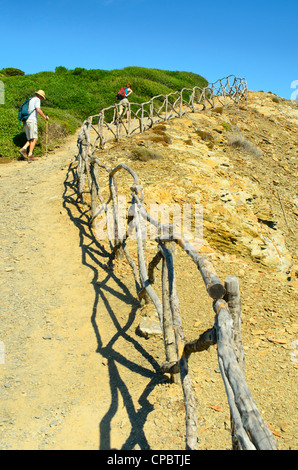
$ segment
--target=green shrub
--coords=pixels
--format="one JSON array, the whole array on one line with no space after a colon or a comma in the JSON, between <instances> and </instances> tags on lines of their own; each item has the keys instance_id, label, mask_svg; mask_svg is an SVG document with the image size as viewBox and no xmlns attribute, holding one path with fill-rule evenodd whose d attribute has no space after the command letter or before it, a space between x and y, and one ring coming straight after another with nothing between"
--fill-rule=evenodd
<instances>
[{"instance_id":1,"label":"green shrub","mask_svg":"<svg viewBox=\"0 0 298 470\"><path fill-rule=\"evenodd\" d=\"M18 134L18 112L14 109L7 109L3 107L5 106L0 106L0 134L1 138L0 153L0 157L7 157L12 158L14 154L14 150L15 146L14 140Z\"/></svg>"},{"instance_id":2,"label":"green shrub","mask_svg":"<svg viewBox=\"0 0 298 470\"><path fill-rule=\"evenodd\" d=\"M8 108L9 109L0 107L0 134L1 138L0 155L1 158L6 158L15 159L19 158L18 149L23 146L26 141L25 131L24 133L23 125L19 125L18 118L18 112L16 109ZM75 133L81 121L78 118L74 117L72 113L66 110L53 109L51 112L48 128L49 135L48 136L49 150L62 143L63 139L68 135ZM39 139L35 149L35 154L38 156L44 154L45 148L45 139L46 121L39 117Z\"/></svg>"},{"instance_id":3,"label":"green shrub","mask_svg":"<svg viewBox=\"0 0 298 470\"><path fill-rule=\"evenodd\" d=\"M59 66L55 68L55 72L58 74L62 74L67 72L69 70L65 67L63 66Z\"/></svg>"},{"instance_id":4,"label":"green shrub","mask_svg":"<svg viewBox=\"0 0 298 470\"><path fill-rule=\"evenodd\" d=\"M82 68L78 67L76 68L72 71L73 75L81 75L85 73L83 72L87 72L85 68Z\"/></svg>"},{"instance_id":5,"label":"green shrub","mask_svg":"<svg viewBox=\"0 0 298 470\"><path fill-rule=\"evenodd\" d=\"M1 144L0 153L1 157L18 158L18 150L25 137L23 132L18 133L18 110L21 104L29 97L33 97L36 90L43 89L46 94L46 100L42 102L42 110L50 116L49 129L52 125L53 135L61 137L70 133L74 133L82 121L92 115L98 114L100 110L115 104L117 91L128 82L132 84L133 94L130 98L130 102L140 103L148 101L154 96L161 94L163 95L186 88L201 87L207 86L207 82L202 76L187 72L170 71L155 69L148 69L140 67L127 67L120 70L116 69L110 71L95 69L88 70L78 67L73 70L69 70L62 66L57 66L54 72L42 72L32 75L4 75L1 79L5 86L5 104L0 106L0 136ZM40 138L36 148L36 154L43 152L43 141L42 136L45 126L45 122L41 117L39 120Z\"/></svg>"},{"instance_id":6,"label":"green shrub","mask_svg":"<svg viewBox=\"0 0 298 470\"><path fill-rule=\"evenodd\" d=\"M0 75L9 76L23 76L25 74L22 70L15 68L5 68L0 71Z\"/></svg>"}]
</instances>

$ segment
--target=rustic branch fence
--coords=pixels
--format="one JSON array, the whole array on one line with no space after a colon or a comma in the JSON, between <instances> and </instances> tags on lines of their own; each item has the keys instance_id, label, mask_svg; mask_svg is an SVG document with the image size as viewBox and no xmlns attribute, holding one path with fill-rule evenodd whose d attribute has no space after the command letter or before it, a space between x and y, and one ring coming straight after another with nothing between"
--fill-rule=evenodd
<instances>
[{"instance_id":1,"label":"rustic branch fence","mask_svg":"<svg viewBox=\"0 0 298 470\"><path fill-rule=\"evenodd\" d=\"M92 156L98 149L102 149L108 141L115 140L148 130L155 123L183 116L187 112L194 112L218 105L225 105L231 102L237 103L242 99L246 99L247 93L247 87L246 80L230 75L211 84L204 88L196 87L192 89L184 88L179 92L174 92L167 95L159 95L154 97L149 101L141 104L135 103L129 103L128 107L129 115L128 121L124 120L124 113L120 116L120 105L116 104L105 109L101 110L99 114L91 116L83 123L82 132L86 132L89 137L89 151Z\"/></svg>"},{"instance_id":2,"label":"rustic branch fence","mask_svg":"<svg viewBox=\"0 0 298 470\"><path fill-rule=\"evenodd\" d=\"M96 237L96 222L99 218L106 217L108 226L108 205L112 206L113 218L113 231L107 235L112 248L110 258L125 257L133 271L138 297L146 302L152 302L156 310L163 335L166 361L161 365L161 372L170 374L173 382L181 381L184 397L186 416L186 449L198 450L199 441L197 419L197 407L188 365L191 354L205 350L216 343L219 366L226 392L230 409L232 442L233 449L254 450L275 450L277 446L273 436L257 409L245 379L245 363L241 335L241 305L238 279L233 276L226 278L224 285L220 280L210 259L199 254L191 243L176 231L174 224L164 224L156 220L147 212L144 202L143 189L135 172L125 164L120 164L112 169L101 163L99 159L93 155L96 147L90 143L90 128L93 128L91 116L83 125L78 141L79 150L77 171L78 193L82 201L85 193L90 194L90 224ZM208 294L212 300L215 319L214 325L193 342L185 343L176 285L176 273L175 266L176 246L188 254L201 274ZM214 105L215 99L224 104L228 97L236 102L247 95L246 81L234 78L230 85L231 76L201 91L198 102L206 106L206 101ZM130 204L126 214L128 227L124 233L120 221L121 216L118 204L119 196L116 176L120 172L127 172L132 179ZM146 224L155 227L156 254L147 264L146 235ZM106 203L102 195L99 180L100 172L104 172L109 184L109 196ZM155 281L154 270L161 261L162 266L161 275L162 300L154 287ZM137 264L128 249L127 242L133 233L136 238ZM173 114L178 103L181 112L182 92L170 108ZM193 111L195 90L191 93L191 98L186 107ZM104 111L98 116L102 130ZM99 130L97 138L104 144L102 135ZM170 115L165 112L163 118L168 120ZM169 101L164 101L163 106L167 108ZM141 116L145 108L140 104ZM158 119L162 115L159 108ZM144 124L140 118L142 130Z\"/></svg>"}]
</instances>

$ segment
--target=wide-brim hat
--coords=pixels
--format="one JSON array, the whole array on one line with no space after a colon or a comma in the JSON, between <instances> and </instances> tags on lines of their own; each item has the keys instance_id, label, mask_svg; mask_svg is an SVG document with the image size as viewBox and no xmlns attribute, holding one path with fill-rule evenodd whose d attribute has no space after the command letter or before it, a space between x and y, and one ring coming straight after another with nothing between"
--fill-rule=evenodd
<instances>
[{"instance_id":1,"label":"wide-brim hat","mask_svg":"<svg viewBox=\"0 0 298 470\"><path fill-rule=\"evenodd\" d=\"M44 99L46 99L45 92L43 90L39 90L34 93L37 94L43 98Z\"/></svg>"}]
</instances>

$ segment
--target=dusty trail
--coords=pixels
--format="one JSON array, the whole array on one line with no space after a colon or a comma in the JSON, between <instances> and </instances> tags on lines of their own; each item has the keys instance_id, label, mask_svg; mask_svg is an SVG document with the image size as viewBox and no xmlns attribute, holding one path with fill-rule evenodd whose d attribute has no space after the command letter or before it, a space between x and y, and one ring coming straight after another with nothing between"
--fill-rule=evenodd
<instances>
[{"instance_id":1,"label":"dusty trail","mask_svg":"<svg viewBox=\"0 0 298 470\"><path fill-rule=\"evenodd\" d=\"M97 264L95 257L99 249L92 240L82 214L75 209L75 193L65 182L68 167L76 152L76 137L71 137L61 152L33 163L17 162L1 166L1 270L3 274L1 282L1 340L5 346L5 364L0 366L1 380L0 446L4 449L120 448L127 441L128 449L138 442L142 447L146 446L146 438L139 435L134 437L134 431L124 424L129 416L133 426L145 419L150 407L146 406L146 385L149 393L156 365L151 356L127 333L135 317L138 303L128 289L106 265L107 259L104 252L98 253L101 264ZM136 349L142 363L136 364L129 360L129 348ZM135 409L139 391L144 392L139 412ZM112 422L116 414L120 429L111 433ZM120 349L125 341L125 355ZM135 378L135 373L141 378L141 384Z\"/></svg>"},{"instance_id":2,"label":"dusty trail","mask_svg":"<svg viewBox=\"0 0 298 470\"><path fill-rule=\"evenodd\" d=\"M165 360L161 337L146 339L137 334L136 329L145 310L136 297L134 281L130 268L122 261L109 265L108 246L95 242L87 224L86 206L77 204L73 175L69 167L77 153L76 136L71 136L59 151L30 164L19 161L0 166L1 203L0 208L0 340L5 349L5 362L0 364L0 449L92 449L185 449L184 406L181 385L169 385L159 371L159 365ZM297 360L296 281L290 283L265 267L257 264L249 257L224 253L214 251L217 271L221 279L233 274L240 278L243 306L243 324L242 335L245 353L247 381L257 405L265 420L274 431L281 449L297 449L297 411L295 395ZM192 128L190 119L178 120L165 128L174 142L171 146L163 145L158 135L149 134L140 136L139 140L147 139L164 158L155 162L130 161L145 187L149 202L168 202L167 197L172 194L179 203L184 203L197 187L204 193L204 178L209 175L213 185L217 174L226 184L227 174L222 170L234 163L230 175L245 173L246 167L227 149L222 167L216 160L226 148L216 126L221 118L213 114L208 117L215 142L214 161L209 158L210 149L192 133L194 147L184 140ZM214 348L193 357L190 364L191 375L198 402L198 417L200 449L231 449L229 410ZM177 258L177 278L184 329L187 339L194 339L213 324L212 306L193 264L185 255ZM137 138L118 143L102 156L111 168L121 161L126 162L132 146L139 144ZM261 195L267 198L263 172L254 163L254 175L259 181ZM295 175L287 170L284 184L294 188ZM239 122L254 128L256 111L251 122L240 116ZM241 189L249 191L248 178L241 181ZM287 165L281 160L279 179L283 185L282 169ZM236 119L232 113L241 112L231 108L225 117ZM219 212L226 202L219 201L215 212ZM276 212L282 224L283 218L278 204ZM190 116L201 124L202 115ZM194 170L194 157L198 166L198 177ZM297 242L289 238L289 247ZM197 182L192 190L191 179ZM161 177L166 188L161 188Z\"/></svg>"}]
</instances>

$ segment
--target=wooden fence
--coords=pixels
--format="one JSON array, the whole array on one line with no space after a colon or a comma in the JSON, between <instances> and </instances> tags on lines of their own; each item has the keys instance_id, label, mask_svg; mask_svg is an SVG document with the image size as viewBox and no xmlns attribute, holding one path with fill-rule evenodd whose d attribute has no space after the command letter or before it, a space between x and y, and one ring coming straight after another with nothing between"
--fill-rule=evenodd
<instances>
[{"instance_id":1,"label":"wooden fence","mask_svg":"<svg viewBox=\"0 0 298 470\"><path fill-rule=\"evenodd\" d=\"M247 87L246 80L230 75L230 76L219 80L203 88L195 87L192 89L184 88L179 92L174 92L167 95L159 95L154 97L149 101L141 104L135 103L128 103L128 110L129 118L125 121L126 111L120 115L120 105L116 104L102 110L96 115L91 116L83 123L82 130L82 136L88 136L89 147L89 152L92 156L98 149L102 149L108 141L115 140L148 130L155 123L183 116L187 112L194 112L218 105L225 105L231 102L237 103L242 99L246 99L247 93Z\"/></svg>"},{"instance_id":2,"label":"wooden fence","mask_svg":"<svg viewBox=\"0 0 298 470\"><path fill-rule=\"evenodd\" d=\"M174 224L164 224L154 219L146 210L142 186L136 173L125 164L120 164L114 168L109 168L100 162L99 158L93 155L94 149L90 143L89 132L91 123L90 119L84 122L78 141L77 185L79 197L83 200L85 192L90 196L90 223L95 237L97 217L107 217L109 204L113 213L113 232L108 235L111 247L111 258L125 257L133 272L138 298L154 304L163 334L166 361L160 366L163 373L169 373L174 383L179 375L184 395L186 415L186 449L197 450L199 445L196 398L191 384L190 373L188 365L191 354L205 350L216 343L219 366L226 392L230 409L232 442L233 449L254 450L277 450L275 439L257 409L245 379L245 364L241 335L241 314L239 285L237 277L230 276L222 284L212 262L208 257L200 255L189 241L176 231ZM188 254L201 274L208 294L212 300L212 305L215 315L214 325L195 340L189 343L185 342L177 292L175 264L176 246ZM119 198L117 180L117 175L121 172L126 172L128 177L132 179L129 208L126 212L128 229L124 233L120 228ZM147 259L146 241L143 235L144 223L156 229L156 252L148 264ZM244 82L235 79L229 90L232 98L241 90L237 98L245 97L246 89L241 88ZM220 103L225 101L227 93L227 85L221 80L218 87L214 85L208 100L214 99L216 89L223 93L219 98ZM161 279L161 299L154 285L155 281L154 270L160 262L162 264ZM99 185L101 171L109 185L109 197L105 202ZM128 250L127 241L134 232L138 263Z\"/></svg>"}]
</instances>

